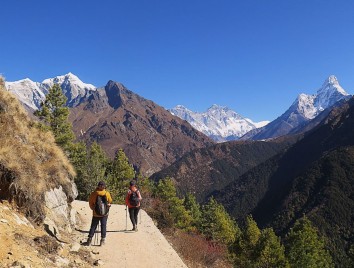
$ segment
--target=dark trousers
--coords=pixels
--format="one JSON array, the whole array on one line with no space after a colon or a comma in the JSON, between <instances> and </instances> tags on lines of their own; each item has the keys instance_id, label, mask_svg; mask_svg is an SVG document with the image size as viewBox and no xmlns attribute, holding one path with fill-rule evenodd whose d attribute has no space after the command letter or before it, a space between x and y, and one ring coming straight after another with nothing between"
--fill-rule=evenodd
<instances>
[{"instance_id":1,"label":"dark trousers","mask_svg":"<svg viewBox=\"0 0 354 268\"><path fill-rule=\"evenodd\" d=\"M136 207L132 208L129 208L129 213L130 219L133 225L134 226L132 227L137 226L138 220L138 215L140 208L141 207Z\"/></svg>"},{"instance_id":2,"label":"dark trousers","mask_svg":"<svg viewBox=\"0 0 354 268\"><path fill-rule=\"evenodd\" d=\"M106 232L107 222L108 216L104 216L102 217L92 217L91 228L90 226L89 237L91 238L93 237L96 230L98 224L101 223L101 239L106 237Z\"/></svg>"}]
</instances>

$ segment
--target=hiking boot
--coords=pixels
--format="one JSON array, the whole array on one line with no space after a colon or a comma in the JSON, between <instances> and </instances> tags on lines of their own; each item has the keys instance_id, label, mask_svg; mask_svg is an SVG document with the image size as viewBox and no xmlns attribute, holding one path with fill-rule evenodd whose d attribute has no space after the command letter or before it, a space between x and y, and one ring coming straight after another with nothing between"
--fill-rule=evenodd
<instances>
[{"instance_id":1,"label":"hiking boot","mask_svg":"<svg viewBox=\"0 0 354 268\"><path fill-rule=\"evenodd\" d=\"M131 231L136 231L136 227L137 229L136 225L134 225Z\"/></svg>"},{"instance_id":2,"label":"hiking boot","mask_svg":"<svg viewBox=\"0 0 354 268\"><path fill-rule=\"evenodd\" d=\"M138 230L137 226L135 226L135 230L133 231L137 232Z\"/></svg>"},{"instance_id":3,"label":"hiking boot","mask_svg":"<svg viewBox=\"0 0 354 268\"><path fill-rule=\"evenodd\" d=\"M90 246L91 242L92 242L92 238L90 237L89 236L85 244L85 245Z\"/></svg>"},{"instance_id":4,"label":"hiking boot","mask_svg":"<svg viewBox=\"0 0 354 268\"><path fill-rule=\"evenodd\" d=\"M105 244L105 238L101 238L100 242L100 246L106 245Z\"/></svg>"}]
</instances>

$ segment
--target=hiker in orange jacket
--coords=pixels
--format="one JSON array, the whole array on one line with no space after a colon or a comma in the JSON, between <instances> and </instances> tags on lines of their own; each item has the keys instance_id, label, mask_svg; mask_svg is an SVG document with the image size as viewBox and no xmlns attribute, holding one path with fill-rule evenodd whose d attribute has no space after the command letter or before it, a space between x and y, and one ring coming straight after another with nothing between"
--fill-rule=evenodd
<instances>
[{"instance_id":1,"label":"hiker in orange jacket","mask_svg":"<svg viewBox=\"0 0 354 268\"><path fill-rule=\"evenodd\" d=\"M136 181L132 180L131 182L130 180L130 186L126 196L125 201L126 205L128 206L130 219L132 223L133 227L132 231L138 231L137 225L138 221L138 215L140 208L141 203L140 202L142 199L141 194L136 185Z\"/></svg>"},{"instance_id":2,"label":"hiker in orange jacket","mask_svg":"<svg viewBox=\"0 0 354 268\"><path fill-rule=\"evenodd\" d=\"M110 193L106 190L106 186L105 182L101 181L100 181L97 186L96 190L91 193L89 199L89 205L93 213L90 230L86 244L90 245L96 229L100 221L101 225L101 239L100 244L101 246L105 244L106 232L107 222L109 209L111 205L112 201L112 199ZM96 203L99 199L98 200L98 196L102 197L103 204L103 208L99 215L99 211L96 205Z\"/></svg>"}]
</instances>

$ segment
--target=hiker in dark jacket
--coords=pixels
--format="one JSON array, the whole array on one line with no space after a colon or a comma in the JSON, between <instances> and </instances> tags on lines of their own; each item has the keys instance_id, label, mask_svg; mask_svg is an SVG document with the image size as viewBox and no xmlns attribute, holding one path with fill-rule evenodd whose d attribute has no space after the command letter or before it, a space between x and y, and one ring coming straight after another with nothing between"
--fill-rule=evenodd
<instances>
[{"instance_id":1,"label":"hiker in dark jacket","mask_svg":"<svg viewBox=\"0 0 354 268\"><path fill-rule=\"evenodd\" d=\"M100 222L101 224L101 235L100 246L105 245L106 231L108 215L108 211L111 205L112 201L112 199L110 193L106 190L106 186L105 182L101 181L100 181L97 186L96 190L91 193L89 199L89 205L93 213L90 230L86 244L90 245L92 241L92 237L93 237L97 227ZM99 215L97 211L96 210L96 205L97 197L99 196L104 197L102 198L106 200L107 206L107 213L104 215Z\"/></svg>"},{"instance_id":2,"label":"hiker in dark jacket","mask_svg":"<svg viewBox=\"0 0 354 268\"><path fill-rule=\"evenodd\" d=\"M136 181L132 180L131 182L130 180L130 186L126 196L125 201L126 205L128 206L130 219L132 223L133 227L132 231L138 231L137 225L138 221L138 215L140 208L141 203L140 202L142 199L141 194L136 185Z\"/></svg>"}]
</instances>

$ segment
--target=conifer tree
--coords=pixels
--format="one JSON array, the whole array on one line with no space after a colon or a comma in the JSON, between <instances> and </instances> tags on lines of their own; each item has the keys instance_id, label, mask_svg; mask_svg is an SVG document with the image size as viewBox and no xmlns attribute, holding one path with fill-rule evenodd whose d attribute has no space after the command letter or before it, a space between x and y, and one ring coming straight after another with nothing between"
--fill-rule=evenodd
<instances>
[{"instance_id":1,"label":"conifer tree","mask_svg":"<svg viewBox=\"0 0 354 268\"><path fill-rule=\"evenodd\" d=\"M184 200L184 207L189 211L191 216L192 216L192 220L191 224L198 229L199 229L201 225L201 221L202 215L199 203L196 201L196 197L192 194L188 192Z\"/></svg>"},{"instance_id":2,"label":"conifer tree","mask_svg":"<svg viewBox=\"0 0 354 268\"><path fill-rule=\"evenodd\" d=\"M160 180L157 186L155 191L155 195L163 200L163 202L167 207L168 212L172 218L174 226L183 229L190 230L192 219L191 215L185 208L183 204L183 199L178 198L175 186L170 178L165 178L167 179ZM167 216L169 215L164 215Z\"/></svg>"},{"instance_id":3,"label":"conifer tree","mask_svg":"<svg viewBox=\"0 0 354 268\"><path fill-rule=\"evenodd\" d=\"M129 185L129 181L135 177L135 172L133 166L129 162L128 158L122 149L119 149L116 154L115 158L109 165L107 177L108 183L110 186L111 194L115 198L117 203L123 204L126 192Z\"/></svg>"},{"instance_id":4,"label":"conifer tree","mask_svg":"<svg viewBox=\"0 0 354 268\"><path fill-rule=\"evenodd\" d=\"M108 159L105 153L99 144L94 141L89 148L87 154L87 161L86 172L82 183L84 187L83 192L87 199L91 191L96 188L98 181L106 181L105 175L107 167Z\"/></svg>"},{"instance_id":5,"label":"conifer tree","mask_svg":"<svg viewBox=\"0 0 354 268\"><path fill-rule=\"evenodd\" d=\"M75 137L72 131L72 127L68 119L69 113L69 109L65 105L67 99L58 84L54 84L49 90L49 92L46 96L45 101L41 104L41 108L34 113L37 116L44 121L46 125L53 133L57 144L62 147L66 151L68 151Z\"/></svg>"},{"instance_id":6,"label":"conifer tree","mask_svg":"<svg viewBox=\"0 0 354 268\"><path fill-rule=\"evenodd\" d=\"M211 197L206 205L203 206L202 221L202 225L201 229L203 233L208 237L215 240L226 244L227 245L231 245L236 239L240 234L240 230L235 222L226 211L224 207L220 204L212 197Z\"/></svg>"},{"instance_id":7,"label":"conifer tree","mask_svg":"<svg viewBox=\"0 0 354 268\"><path fill-rule=\"evenodd\" d=\"M286 243L287 257L291 267L299 268L301 267L322 268L333 267L333 263L331 257L328 252L325 248L324 240L319 236L317 230L313 227L311 222L305 217L297 221L292 229L291 229L286 238Z\"/></svg>"},{"instance_id":8,"label":"conifer tree","mask_svg":"<svg viewBox=\"0 0 354 268\"><path fill-rule=\"evenodd\" d=\"M78 199L81 200L87 200L88 196L88 193L90 189L87 189L87 182L89 181L88 166L88 154L86 144L83 142L78 142L80 143L75 143L71 145L70 154L70 159L76 170L76 173L75 182L77 186L78 192Z\"/></svg>"},{"instance_id":9,"label":"conifer tree","mask_svg":"<svg viewBox=\"0 0 354 268\"><path fill-rule=\"evenodd\" d=\"M251 215L248 215L246 219L246 228L243 234L243 242L244 246L250 248L254 248L257 244L261 234L261 230L259 228L257 224Z\"/></svg>"},{"instance_id":10,"label":"conifer tree","mask_svg":"<svg viewBox=\"0 0 354 268\"><path fill-rule=\"evenodd\" d=\"M242 267L257 267L257 256L256 251L261 234L261 231L251 215L249 215L246 219L245 229L243 230L242 234L233 246L233 250L235 255L235 265Z\"/></svg>"},{"instance_id":11,"label":"conifer tree","mask_svg":"<svg viewBox=\"0 0 354 268\"><path fill-rule=\"evenodd\" d=\"M5 82L3 76L0 75L0 90L4 90L5 88Z\"/></svg>"},{"instance_id":12,"label":"conifer tree","mask_svg":"<svg viewBox=\"0 0 354 268\"><path fill-rule=\"evenodd\" d=\"M276 236L272 228L267 228L262 230L258 242L256 249L257 253L256 254L256 267L262 268L279 267L277 268L286 267L290 267L285 257L285 249L281 242L280 238Z\"/></svg>"}]
</instances>

